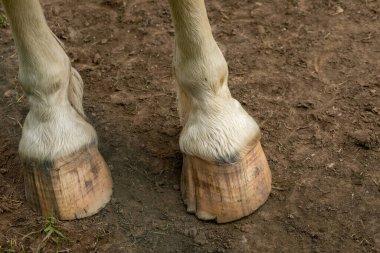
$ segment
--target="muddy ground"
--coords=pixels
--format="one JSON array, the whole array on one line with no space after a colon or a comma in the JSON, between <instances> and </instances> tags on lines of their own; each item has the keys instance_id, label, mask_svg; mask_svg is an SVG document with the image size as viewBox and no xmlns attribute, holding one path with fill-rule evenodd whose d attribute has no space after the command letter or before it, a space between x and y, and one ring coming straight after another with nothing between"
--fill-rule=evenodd
<instances>
[{"instance_id":1,"label":"muddy ground","mask_svg":"<svg viewBox=\"0 0 380 253\"><path fill-rule=\"evenodd\" d=\"M84 108L99 136L99 148L112 171L115 185L113 199L105 209L95 216L81 220L57 223L53 226L63 234L64 238L56 233L42 242L47 233L40 230L46 227L43 219L29 208L23 193L23 181L17 149L21 133L21 125L28 111L28 105L17 78L17 57L9 26L2 20L0 29L0 252L31 252L40 247L43 252L380 252L380 2L376 0L241 0L206 1L215 38L224 52L230 69L229 84L232 93L258 122L263 132L262 142L273 174L273 190L266 204L251 216L230 224L218 225L212 222L202 222L186 212L180 197L179 186L182 158L178 145L180 129L176 108L175 84L171 72L174 33L167 1L73 0L42 1L49 25L66 46L66 50L85 81Z\"/></svg>"}]
</instances>

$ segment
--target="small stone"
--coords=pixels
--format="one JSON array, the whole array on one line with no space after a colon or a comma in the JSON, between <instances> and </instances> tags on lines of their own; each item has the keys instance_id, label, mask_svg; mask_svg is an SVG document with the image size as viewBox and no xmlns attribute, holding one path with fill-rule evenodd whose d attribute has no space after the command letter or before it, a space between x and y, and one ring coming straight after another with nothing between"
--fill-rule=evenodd
<instances>
[{"instance_id":1,"label":"small stone","mask_svg":"<svg viewBox=\"0 0 380 253\"><path fill-rule=\"evenodd\" d=\"M259 26L258 24L257 29L260 35L261 34L265 34L266 31L265 30L264 26L260 25Z\"/></svg>"},{"instance_id":2,"label":"small stone","mask_svg":"<svg viewBox=\"0 0 380 253\"><path fill-rule=\"evenodd\" d=\"M344 9L342 7L338 6L336 9L336 14L340 14L344 12Z\"/></svg>"},{"instance_id":3,"label":"small stone","mask_svg":"<svg viewBox=\"0 0 380 253\"><path fill-rule=\"evenodd\" d=\"M185 235L193 238L196 236L198 231L197 230L195 227L193 227L189 229L185 229L184 232Z\"/></svg>"},{"instance_id":4,"label":"small stone","mask_svg":"<svg viewBox=\"0 0 380 253\"><path fill-rule=\"evenodd\" d=\"M60 13L60 7L58 6L54 6L52 9L52 14L56 16L58 16Z\"/></svg>"},{"instance_id":5,"label":"small stone","mask_svg":"<svg viewBox=\"0 0 380 253\"><path fill-rule=\"evenodd\" d=\"M101 42L101 44L105 44L109 41L106 39L102 39Z\"/></svg>"},{"instance_id":6,"label":"small stone","mask_svg":"<svg viewBox=\"0 0 380 253\"><path fill-rule=\"evenodd\" d=\"M245 224L241 226L240 230L243 232L247 233L252 231L252 226L249 224Z\"/></svg>"},{"instance_id":7,"label":"small stone","mask_svg":"<svg viewBox=\"0 0 380 253\"><path fill-rule=\"evenodd\" d=\"M96 53L93 58L93 63L98 64L101 62L101 57L99 53Z\"/></svg>"},{"instance_id":8,"label":"small stone","mask_svg":"<svg viewBox=\"0 0 380 253\"><path fill-rule=\"evenodd\" d=\"M166 135L170 137L173 137L177 135L178 133L179 135L179 131L175 128L165 128L162 132Z\"/></svg>"},{"instance_id":9,"label":"small stone","mask_svg":"<svg viewBox=\"0 0 380 253\"><path fill-rule=\"evenodd\" d=\"M311 101L305 100L303 101L299 101L296 105L297 108L308 109L314 109L315 106L313 102Z\"/></svg>"},{"instance_id":10,"label":"small stone","mask_svg":"<svg viewBox=\"0 0 380 253\"><path fill-rule=\"evenodd\" d=\"M117 92L115 93L114 93L110 95L110 99L112 104L121 105L126 105L127 103L126 99L123 94L122 92Z\"/></svg>"},{"instance_id":11,"label":"small stone","mask_svg":"<svg viewBox=\"0 0 380 253\"><path fill-rule=\"evenodd\" d=\"M368 129L360 129L348 134L351 139L353 139L354 143L358 146L366 149L370 149L374 147L379 145L379 141L378 140L375 136L372 130Z\"/></svg>"},{"instance_id":12,"label":"small stone","mask_svg":"<svg viewBox=\"0 0 380 253\"><path fill-rule=\"evenodd\" d=\"M11 90L13 89L9 90L8 90L4 92L3 96L6 98L13 97L11 96L16 96L17 95L17 91L15 90Z\"/></svg>"},{"instance_id":13,"label":"small stone","mask_svg":"<svg viewBox=\"0 0 380 253\"><path fill-rule=\"evenodd\" d=\"M121 202L117 199L113 197L112 199L111 197L111 203L113 204L117 204Z\"/></svg>"},{"instance_id":14,"label":"small stone","mask_svg":"<svg viewBox=\"0 0 380 253\"><path fill-rule=\"evenodd\" d=\"M4 175L5 174L10 170L3 168L1 169L0 170L0 174Z\"/></svg>"},{"instance_id":15,"label":"small stone","mask_svg":"<svg viewBox=\"0 0 380 253\"><path fill-rule=\"evenodd\" d=\"M200 232L194 239L195 242L200 245L204 245L208 243L208 241L204 232Z\"/></svg>"},{"instance_id":16,"label":"small stone","mask_svg":"<svg viewBox=\"0 0 380 253\"><path fill-rule=\"evenodd\" d=\"M177 191L181 189L180 188L178 184L174 184L176 185L173 185L173 189Z\"/></svg>"}]
</instances>

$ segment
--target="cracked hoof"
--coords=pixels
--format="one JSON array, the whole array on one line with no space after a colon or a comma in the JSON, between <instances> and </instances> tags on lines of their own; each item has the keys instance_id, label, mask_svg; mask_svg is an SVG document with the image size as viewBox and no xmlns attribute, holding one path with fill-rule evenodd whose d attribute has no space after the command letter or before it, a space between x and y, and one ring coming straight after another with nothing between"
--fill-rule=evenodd
<instances>
[{"instance_id":1,"label":"cracked hoof","mask_svg":"<svg viewBox=\"0 0 380 253\"><path fill-rule=\"evenodd\" d=\"M112 180L110 172L106 164L95 145L91 145L69 156L60 158L53 161L46 161L40 162L27 159L24 160L24 178L26 198L34 210L39 211L45 216L53 216L63 220L69 220L82 218L93 215L100 211L110 200L112 192Z\"/></svg>"},{"instance_id":2,"label":"cracked hoof","mask_svg":"<svg viewBox=\"0 0 380 253\"><path fill-rule=\"evenodd\" d=\"M195 214L200 220L216 220L217 223L224 223L233 221L249 215L266 202L271 190L271 173L264 153L261 146L260 142L256 142L253 146L251 146L238 162L234 164L214 164L196 157L184 155L181 179L181 187L182 197L187 207L187 212Z\"/></svg>"}]
</instances>

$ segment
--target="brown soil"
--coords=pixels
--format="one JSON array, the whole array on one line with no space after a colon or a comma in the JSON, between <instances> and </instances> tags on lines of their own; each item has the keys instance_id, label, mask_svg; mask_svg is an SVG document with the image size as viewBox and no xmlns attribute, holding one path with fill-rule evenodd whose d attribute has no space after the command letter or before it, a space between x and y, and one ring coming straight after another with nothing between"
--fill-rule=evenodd
<instances>
[{"instance_id":1,"label":"brown soil","mask_svg":"<svg viewBox=\"0 0 380 253\"><path fill-rule=\"evenodd\" d=\"M230 74L229 85L232 93L257 120L263 132L262 142L273 174L273 190L266 204L252 215L236 222L223 225L200 221L185 211L178 188L182 159L178 144L180 128L176 108L175 86L171 72L172 51L174 34L167 2L148 0L141 1L101 0L44 0L43 5L50 27L64 43L74 65L80 72L85 82L84 107L99 136L100 150L112 171L115 184L112 202L100 213L87 219L58 223L56 228L66 236L56 243L50 239L43 246L42 252L373 252L380 251L380 19L380 2L375 0L318 0L206 1L215 37L222 49L229 64ZM12 248L15 252L36 250L46 233L38 232L44 225L43 219L31 210L25 201L22 177L17 149L21 131L20 125L28 112L28 105L17 79L17 56L9 27L3 24L0 30L0 237L1 252Z\"/></svg>"}]
</instances>

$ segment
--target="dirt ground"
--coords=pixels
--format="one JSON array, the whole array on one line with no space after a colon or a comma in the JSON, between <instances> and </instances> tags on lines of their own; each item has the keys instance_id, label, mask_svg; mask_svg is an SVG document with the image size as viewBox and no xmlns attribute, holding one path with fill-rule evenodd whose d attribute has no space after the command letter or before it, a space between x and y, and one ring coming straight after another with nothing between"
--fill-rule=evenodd
<instances>
[{"instance_id":1,"label":"dirt ground","mask_svg":"<svg viewBox=\"0 0 380 253\"><path fill-rule=\"evenodd\" d=\"M3 19L0 24L0 252L34 252L39 247L45 252L380 252L380 2L376 0L240 0L206 1L214 34L229 64L229 85L232 93L255 118L262 129L262 141L273 175L273 190L266 204L252 215L236 222L222 225L197 220L195 216L187 214L180 197L179 186L182 158L178 144L180 130L176 107L175 85L171 72L174 33L167 2L148 0L90 0L43 0L43 5L48 22L54 33L66 44L66 50L85 81L84 108L99 136L99 148L112 171L115 186L113 198L104 210L91 218L52 224L64 237L56 233L42 242L47 233L45 221L28 207L23 192L23 181L17 149L21 133L21 125L28 111L28 105L17 78L17 56L9 27ZM0 6L0 17L5 13Z\"/></svg>"}]
</instances>

